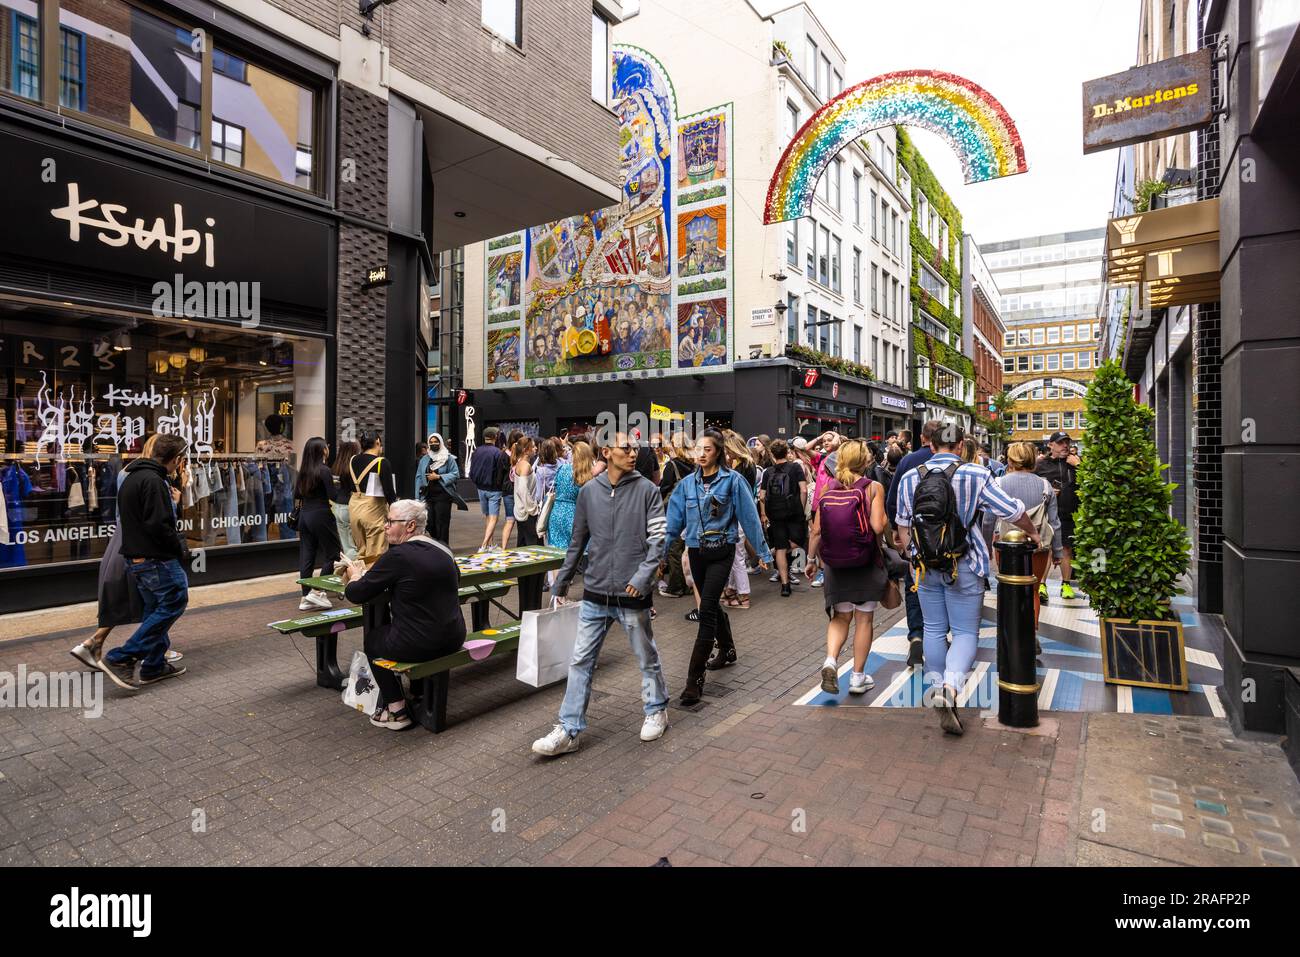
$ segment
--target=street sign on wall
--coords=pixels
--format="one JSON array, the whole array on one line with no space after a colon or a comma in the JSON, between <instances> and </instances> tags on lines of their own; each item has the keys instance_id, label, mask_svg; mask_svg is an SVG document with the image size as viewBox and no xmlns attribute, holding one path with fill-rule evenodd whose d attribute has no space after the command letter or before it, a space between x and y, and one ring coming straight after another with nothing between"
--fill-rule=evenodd
<instances>
[{"instance_id":1,"label":"street sign on wall","mask_svg":"<svg viewBox=\"0 0 1300 957\"><path fill-rule=\"evenodd\" d=\"M1212 50L1207 48L1198 51L1085 82L1083 86L1083 150L1084 154L1146 141L1206 126L1214 116L1211 98Z\"/></svg>"}]
</instances>

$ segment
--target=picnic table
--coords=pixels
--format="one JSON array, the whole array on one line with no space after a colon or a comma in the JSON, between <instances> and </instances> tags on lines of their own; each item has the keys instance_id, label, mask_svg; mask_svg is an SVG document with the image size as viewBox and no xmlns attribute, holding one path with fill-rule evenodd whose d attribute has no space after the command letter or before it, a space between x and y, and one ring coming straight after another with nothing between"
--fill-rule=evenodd
<instances>
[{"instance_id":1,"label":"picnic table","mask_svg":"<svg viewBox=\"0 0 1300 957\"><path fill-rule=\"evenodd\" d=\"M471 595L472 622L465 646L459 651L435 662L405 663L394 669L420 679L412 684L414 714L421 724L436 732L444 727L449 673L451 669L488 657L485 640L499 642L501 651L513 649L517 643L518 624L523 612L540 608L545 573L561 568L566 553L564 549L538 545L493 552L478 552L454 557L460 573L461 595L472 589L483 595L478 601ZM337 632L317 637L317 684L326 687L341 688L346 681L337 663ZM376 599L361 606L363 635L383 623L388 612L388 601ZM340 576L319 576L299 580L299 584L342 596L345 587ZM502 594L501 585L509 580L518 580L518 615L514 614L497 600ZM489 603L496 605L513 618L496 630L489 628L487 615Z\"/></svg>"}]
</instances>

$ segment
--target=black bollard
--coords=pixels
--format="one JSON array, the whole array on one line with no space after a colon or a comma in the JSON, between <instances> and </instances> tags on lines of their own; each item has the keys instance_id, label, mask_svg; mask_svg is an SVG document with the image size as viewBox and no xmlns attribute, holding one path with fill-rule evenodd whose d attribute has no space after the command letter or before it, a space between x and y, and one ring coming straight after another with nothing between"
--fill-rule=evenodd
<instances>
[{"instance_id":1,"label":"black bollard","mask_svg":"<svg viewBox=\"0 0 1300 957\"><path fill-rule=\"evenodd\" d=\"M1033 545L1021 529L1013 529L995 544L999 554L997 632L997 655L999 698L998 721L1009 727L1035 727L1039 724L1037 698L1040 686L1036 675L1035 652L1034 593L1038 583L1032 571Z\"/></svg>"}]
</instances>

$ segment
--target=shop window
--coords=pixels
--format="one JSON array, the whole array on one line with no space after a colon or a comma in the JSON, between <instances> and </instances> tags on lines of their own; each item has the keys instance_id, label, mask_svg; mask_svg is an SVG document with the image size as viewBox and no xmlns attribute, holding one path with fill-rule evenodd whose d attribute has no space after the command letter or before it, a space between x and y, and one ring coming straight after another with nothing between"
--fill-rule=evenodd
<instances>
[{"instance_id":1,"label":"shop window","mask_svg":"<svg viewBox=\"0 0 1300 957\"><path fill-rule=\"evenodd\" d=\"M482 25L518 47L522 45L521 27L522 13L522 0L482 0L481 15Z\"/></svg>"},{"instance_id":2,"label":"shop window","mask_svg":"<svg viewBox=\"0 0 1300 957\"><path fill-rule=\"evenodd\" d=\"M251 62L247 62L220 48L214 49L213 101L213 158L243 168L249 172L288 184L308 188L312 186L316 106L316 91ZM240 128L239 145L233 154L229 143L218 153L217 123ZM224 64L224 70L217 70L218 61Z\"/></svg>"},{"instance_id":3,"label":"shop window","mask_svg":"<svg viewBox=\"0 0 1300 957\"><path fill-rule=\"evenodd\" d=\"M308 437L325 434L324 412L319 400L325 346L318 339L287 340L240 329L193 328L178 323L25 313L23 320L0 319L0 334L8 347L0 356L0 373L7 390L6 414L0 418L0 474L9 526L8 542L0 545L0 569L100 558L116 525L117 477L155 431L184 438L186 482L177 516L179 531L192 549L296 537L287 525L299 456ZM280 416L271 433L265 423L271 415Z\"/></svg>"},{"instance_id":4,"label":"shop window","mask_svg":"<svg viewBox=\"0 0 1300 957\"><path fill-rule=\"evenodd\" d=\"M212 125L212 158L233 166L243 166L244 130L239 126L214 117Z\"/></svg>"},{"instance_id":5,"label":"shop window","mask_svg":"<svg viewBox=\"0 0 1300 957\"><path fill-rule=\"evenodd\" d=\"M40 98L40 29L38 19L17 12L16 7L21 0L0 0L0 12L3 16L3 26L9 34L9 43L0 45L0 50L7 54L1 58L4 81L4 89L35 101ZM39 12L39 4L21 4L35 14Z\"/></svg>"}]
</instances>

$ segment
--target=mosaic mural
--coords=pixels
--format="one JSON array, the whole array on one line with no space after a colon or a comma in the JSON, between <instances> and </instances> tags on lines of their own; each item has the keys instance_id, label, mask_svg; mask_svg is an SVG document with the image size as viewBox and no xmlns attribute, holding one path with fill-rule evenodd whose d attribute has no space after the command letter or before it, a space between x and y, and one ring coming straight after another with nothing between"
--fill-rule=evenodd
<instances>
[{"instance_id":1,"label":"mosaic mural","mask_svg":"<svg viewBox=\"0 0 1300 957\"><path fill-rule=\"evenodd\" d=\"M728 155L730 106L679 119L674 89L658 61L641 49L618 46L612 56L612 101L618 120L623 201L620 205L529 228L522 233L522 251L507 236L491 241L484 274L488 320L485 361L487 382L532 385L670 374L688 368L726 366L730 342L726 321L731 295L727 257L730 202ZM696 285L678 286L678 280L688 276ZM678 215L682 198L693 207Z\"/></svg>"}]
</instances>

